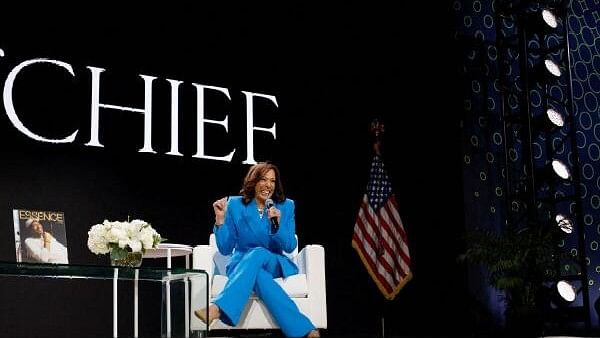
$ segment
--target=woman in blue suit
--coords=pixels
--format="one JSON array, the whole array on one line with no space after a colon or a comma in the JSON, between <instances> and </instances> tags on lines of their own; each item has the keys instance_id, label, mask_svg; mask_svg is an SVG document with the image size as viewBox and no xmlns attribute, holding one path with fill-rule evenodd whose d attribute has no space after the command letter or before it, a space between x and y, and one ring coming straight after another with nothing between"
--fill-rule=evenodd
<instances>
[{"instance_id":1,"label":"woman in blue suit","mask_svg":"<svg viewBox=\"0 0 600 338\"><path fill-rule=\"evenodd\" d=\"M252 291L262 300L285 335L289 337L320 337L319 332L306 316L300 312L296 305L282 288L272 279L280 277L284 278L298 273L298 267L289 259L282 252L292 252L297 245L295 234L294 201L286 198L283 191L278 168L272 163L258 163L250 168L245 178L240 192L241 196L220 199L213 203L215 218L214 232L219 252L224 255L233 254L231 260L226 269L229 279L222 291L208 307L208 320L206 308L194 311L196 316L206 323L210 323L217 318L229 325L233 326L237 324Z\"/></svg>"}]
</instances>

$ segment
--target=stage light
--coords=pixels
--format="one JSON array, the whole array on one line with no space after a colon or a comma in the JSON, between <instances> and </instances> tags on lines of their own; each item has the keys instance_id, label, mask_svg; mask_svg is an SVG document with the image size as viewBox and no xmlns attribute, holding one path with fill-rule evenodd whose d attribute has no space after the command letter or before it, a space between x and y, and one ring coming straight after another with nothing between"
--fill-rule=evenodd
<instances>
[{"instance_id":1,"label":"stage light","mask_svg":"<svg viewBox=\"0 0 600 338\"><path fill-rule=\"evenodd\" d=\"M544 64L547 71L551 74L556 77L560 77L562 75L562 71L561 71L559 66L554 61L549 58L548 58L544 60Z\"/></svg>"},{"instance_id":2,"label":"stage light","mask_svg":"<svg viewBox=\"0 0 600 338\"><path fill-rule=\"evenodd\" d=\"M541 113L534 117L532 122L534 127L537 132L542 133L554 132L557 128L561 128L565 125L565 120L562 113L557 110L553 108L548 108L544 114Z\"/></svg>"},{"instance_id":3,"label":"stage light","mask_svg":"<svg viewBox=\"0 0 600 338\"><path fill-rule=\"evenodd\" d=\"M575 299L578 291L571 284L564 280L560 280L556 285L556 288L558 292L562 299L568 302L573 302Z\"/></svg>"},{"instance_id":4,"label":"stage light","mask_svg":"<svg viewBox=\"0 0 600 338\"><path fill-rule=\"evenodd\" d=\"M564 120L563 116L559 112L552 108L548 108L546 111L546 115L549 121L553 124L558 127L563 127L564 125Z\"/></svg>"},{"instance_id":5,"label":"stage light","mask_svg":"<svg viewBox=\"0 0 600 338\"><path fill-rule=\"evenodd\" d=\"M544 23L549 27L553 29L557 28L558 24L557 18L555 14L551 11L548 9L543 9L541 13L541 16Z\"/></svg>"},{"instance_id":6,"label":"stage light","mask_svg":"<svg viewBox=\"0 0 600 338\"><path fill-rule=\"evenodd\" d=\"M572 307L576 301L578 295L583 288L577 288L570 282L566 280L569 280L568 276L567 278L558 280L558 282L551 284L546 291L549 300L551 304L553 304L555 309L561 309L563 315L565 314L564 310Z\"/></svg>"},{"instance_id":7,"label":"stage light","mask_svg":"<svg viewBox=\"0 0 600 338\"><path fill-rule=\"evenodd\" d=\"M535 167L533 177L534 175L536 183L539 188L543 186L551 186L560 179L569 180L571 177L570 171L565 164L561 161L557 159L553 159L551 162L547 163L542 167ZM557 199L554 196L553 199Z\"/></svg>"},{"instance_id":8,"label":"stage light","mask_svg":"<svg viewBox=\"0 0 600 338\"><path fill-rule=\"evenodd\" d=\"M570 235L573 231L573 224L570 218L569 218L562 214L557 214L555 218L557 226L564 232Z\"/></svg>"},{"instance_id":9,"label":"stage light","mask_svg":"<svg viewBox=\"0 0 600 338\"><path fill-rule=\"evenodd\" d=\"M552 161L552 167L555 173L560 177L564 179L569 179L571 176L570 172L568 168L562 161L555 159L553 160Z\"/></svg>"},{"instance_id":10,"label":"stage light","mask_svg":"<svg viewBox=\"0 0 600 338\"><path fill-rule=\"evenodd\" d=\"M554 9L544 8L540 10L540 9L526 13L523 17L525 24L527 28L531 33L544 34L553 33L557 33L556 30L559 24L559 19Z\"/></svg>"},{"instance_id":11,"label":"stage light","mask_svg":"<svg viewBox=\"0 0 600 338\"><path fill-rule=\"evenodd\" d=\"M531 70L529 74L529 79L532 84L545 84L556 83L564 74L562 68L557 61L554 61L553 57L549 56L546 52L543 56L531 58L529 61L531 66Z\"/></svg>"}]
</instances>

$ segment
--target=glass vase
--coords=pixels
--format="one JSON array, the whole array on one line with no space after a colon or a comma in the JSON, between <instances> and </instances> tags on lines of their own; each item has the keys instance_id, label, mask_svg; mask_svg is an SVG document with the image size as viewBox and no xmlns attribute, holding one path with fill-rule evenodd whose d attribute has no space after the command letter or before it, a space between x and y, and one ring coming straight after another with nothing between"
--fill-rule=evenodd
<instances>
[{"instance_id":1,"label":"glass vase","mask_svg":"<svg viewBox=\"0 0 600 338\"><path fill-rule=\"evenodd\" d=\"M140 267L142 263L142 253L140 252L129 252L124 258L120 259L112 259L111 257L111 265L113 266L128 267Z\"/></svg>"}]
</instances>

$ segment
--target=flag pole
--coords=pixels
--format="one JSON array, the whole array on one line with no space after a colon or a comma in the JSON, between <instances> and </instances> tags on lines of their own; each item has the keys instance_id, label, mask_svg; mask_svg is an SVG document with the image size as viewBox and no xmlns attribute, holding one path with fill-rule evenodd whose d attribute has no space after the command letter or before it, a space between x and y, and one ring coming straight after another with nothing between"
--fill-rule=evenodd
<instances>
[{"instance_id":1,"label":"flag pole","mask_svg":"<svg viewBox=\"0 0 600 338\"><path fill-rule=\"evenodd\" d=\"M387 302L385 299L384 302L381 319L381 338L385 338L385 316L386 312Z\"/></svg>"},{"instance_id":2,"label":"flag pole","mask_svg":"<svg viewBox=\"0 0 600 338\"><path fill-rule=\"evenodd\" d=\"M385 338L386 336L385 319L388 312L388 309L390 300L386 298L383 299L383 304L381 312L381 338Z\"/></svg>"},{"instance_id":3,"label":"flag pole","mask_svg":"<svg viewBox=\"0 0 600 338\"><path fill-rule=\"evenodd\" d=\"M385 338L386 334L385 321L388 312L392 311L388 302L394 299L397 294L412 277L410 270L410 258L406 234L398 210L398 205L394 195L388 174L384 167L382 155L384 151L384 125L379 119L372 119L370 126L370 133L374 154L369 172L369 181L359 209L354 228L352 239L352 246L356 251L365 267L380 291L384 295L383 304L376 300L372 300L379 310L379 315L372 324L373 336Z\"/></svg>"},{"instance_id":4,"label":"flag pole","mask_svg":"<svg viewBox=\"0 0 600 338\"><path fill-rule=\"evenodd\" d=\"M373 149L375 154L381 158L382 156L382 138L384 131L384 126L383 122L379 121L380 120L376 118L372 120L370 130L373 136ZM385 320L387 304L387 299L384 298L381 313L380 323L381 327L381 338L385 338Z\"/></svg>"}]
</instances>

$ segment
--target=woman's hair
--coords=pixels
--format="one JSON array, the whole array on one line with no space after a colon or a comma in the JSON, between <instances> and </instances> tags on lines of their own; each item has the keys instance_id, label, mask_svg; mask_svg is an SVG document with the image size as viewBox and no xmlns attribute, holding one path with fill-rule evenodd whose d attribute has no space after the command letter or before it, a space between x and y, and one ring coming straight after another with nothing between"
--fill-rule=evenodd
<instances>
[{"instance_id":1,"label":"woman's hair","mask_svg":"<svg viewBox=\"0 0 600 338\"><path fill-rule=\"evenodd\" d=\"M275 173L276 179L274 190L272 195L272 199L277 202L281 202L285 200L282 183L281 183L279 170L276 165L268 162L259 162L251 167L245 177L240 192L244 204L248 204L255 196L255 189L256 185L268 171L272 169Z\"/></svg>"}]
</instances>

